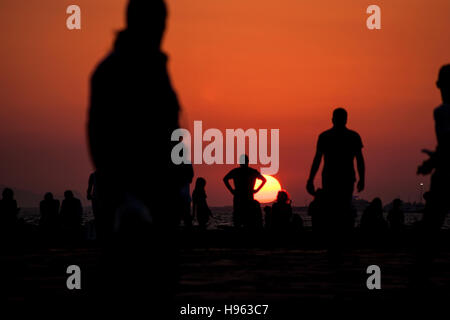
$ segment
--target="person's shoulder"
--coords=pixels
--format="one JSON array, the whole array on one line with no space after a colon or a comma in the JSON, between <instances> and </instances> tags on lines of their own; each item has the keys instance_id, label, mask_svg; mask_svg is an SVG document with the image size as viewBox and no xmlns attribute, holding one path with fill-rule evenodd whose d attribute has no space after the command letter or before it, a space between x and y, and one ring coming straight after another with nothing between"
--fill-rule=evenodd
<instances>
[{"instance_id":1,"label":"person's shoulder","mask_svg":"<svg viewBox=\"0 0 450 320\"><path fill-rule=\"evenodd\" d=\"M331 129L326 130L319 134L319 139L327 138L328 137L334 134L334 132L333 128L329 128Z\"/></svg>"},{"instance_id":2,"label":"person's shoulder","mask_svg":"<svg viewBox=\"0 0 450 320\"><path fill-rule=\"evenodd\" d=\"M116 69L117 61L117 56L115 52L114 51L110 53L105 57L105 58L98 63L93 72L91 76L91 81L94 81L99 78L103 78L114 70Z\"/></svg>"},{"instance_id":3,"label":"person's shoulder","mask_svg":"<svg viewBox=\"0 0 450 320\"><path fill-rule=\"evenodd\" d=\"M231 169L227 175L229 176L233 176L232 177L239 173L240 169L240 167L235 168Z\"/></svg>"},{"instance_id":4,"label":"person's shoulder","mask_svg":"<svg viewBox=\"0 0 450 320\"><path fill-rule=\"evenodd\" d=\"M250 170L252 174L256 175L260 175L260 174L259 170L255 169L256 168L251 168L249 167Z\"/></svg>"},{"instance_id":5,"label":"person's shoulder","mask_svg":"<svg viewBox=\"0 0 450 320\"><path fill-rule=\"evenodd\" d=\"M353 130L349 129L347 129L347 131L348 135L349 135L353 137L360 138L360 137L359 133Z\"/></svg>"},{"instance_id":6,"label":"person's shoulder","mask_svg":"<svg viewBox=\"0 0 450 320\"><path fill-rule=\"evenodd\" d=\"M240 171L241 167L237 167L232 169L231 168L230 173L235 173Z\"/></svg>"},{"instance_id":7,"label":"person's shoulder","mask_svg":"<svg viewBox=\"0 0 450 320\"><path fill-rule=\"evenodd\" d=\"M437 115L439 115L445 112L449 112L450 108L450 106L448 105L442 104L438 106L434 109L433 115L434 113L435 117Z\"/></svg>"},{"instance_id":8,"label":"person's shoulder","mask_svg":"<svg viewBox=\"0 0 450 320\"><path fill-rule=\"evenodd\" d=\"M347 129L347 133L351 140L356 142L358 143L362 143L362 141L361 137L359 133L353 130L349 129Z\"/></svg>"}]
</instances>

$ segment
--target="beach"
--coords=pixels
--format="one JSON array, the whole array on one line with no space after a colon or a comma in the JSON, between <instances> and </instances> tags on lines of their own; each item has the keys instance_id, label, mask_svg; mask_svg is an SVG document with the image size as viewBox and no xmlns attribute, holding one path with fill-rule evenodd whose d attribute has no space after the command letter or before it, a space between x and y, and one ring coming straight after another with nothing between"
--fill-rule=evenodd
<instances>
[{"instance_id":1,"label":"beach","mask_svg":"<svg viewBox=\"0 0 450 320\"><path fill-rule=\"evenodd\" d=\"M311 232L307 231L300 235L277 237L260 234L252 237L231 231L217 231L179 233L180 253L180 271L179 284L176 291L176 305L181 306L189 303L195 305L211 305L261 303L269 304L272 308L293 309L313 303L327 304L342 303L394 303L416 299L442 299L450 294L450 234L443 230L440 239L439 254L429 275L430 283L425 292L411 287L410 275L415 259L413 235L407 234L393 245L387 240L375 245L366 245L356 234L351 245L344 251L342 264L338 267L332 266L328 262L325 248L317 242ZM100 273L102 250L95 241L84 241L76 245L43 246L36 243L13 250L3 248L0 260L2 271L3 294L9 302L24 305L31 305L37 301L51 301L55 303L79 303L86 304L93 303L93 288ZM82 271L82 290L67 290L66 281L68 276L66 270L69 265L79 265ZM366 271L369 265L378 265L381 270L381 290L369 290L366 285L368 275Z\"/></svg>"}]
</instances>

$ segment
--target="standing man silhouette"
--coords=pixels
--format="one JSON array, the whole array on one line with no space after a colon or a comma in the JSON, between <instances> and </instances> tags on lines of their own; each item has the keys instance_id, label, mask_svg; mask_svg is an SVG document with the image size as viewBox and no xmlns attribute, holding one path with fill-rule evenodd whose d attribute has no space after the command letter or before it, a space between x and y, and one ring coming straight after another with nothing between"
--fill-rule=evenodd
<instances>
[{"instance_id":1,"label":"standing man silhouette","mask_svg":"<svg viewBox=\"0 0 450 320\"><path fill-rule=\"evenodd\" d=\"M450 196L450 101L450 65L444 65L440 70L438 78L437 85L441 92L442 104L434 110L435 129L438 144L435 152L424 150L423 151L430 155L430 159L424 162L418 169L418 174L426 175L432 172L430 189L427 199L427 206L423 221L424 221L426 228L431 229L435 231L440 229L450 208L449 194Z\"/></svg>"},{"instance_id":2,"label":"standing man silhouette","mask_svg":"<svg viewBox=\"0 0 450 320\"><path fill-rule=\"evenodd\" d=\"M233 194L233 223L235 227L251 227L252 221L249 217L252 217L255 209L254 201L254 194L258 192L263 187L266 182L266 178L257 170L249 167L249 159L247 155L241 155L239 163L240 163L240 167L233 169L225 176L223 180L227 189ZM255 189L256 180L260 179L262 182L259 187ZM233 180L234 190L230 184L230 180Z\"/></svg>"},{"instance_id":3,"label":"standing man silhouette","mask_svg":"<svg viewBox=\"0 0 450 320\"><path fill-rule=\"evenodd\" d=\"M436 151L422 150L431 157L418 167L417 173L423 175L432 174L431 178L430 191L426 193L426 203L423 218L421 222L422 230L421 234L422 238L418 250L418 268L415 281L420 285L425 285L429 274L429 270L432 261L436 253L437 246L437 237L447 214L450 209L450 138L450 65L445 65L440 68L437 84L441 94L442 100L442 104L434 110L435 129L437 140L437 146Z\"/></svg>"},{"instance_id":4,"label":"standing man silhouette","mask_svg":"<svg viewBox=\"0 0 450 320\"><path fill-rule=\"evenodd\" d=\"M314 179L319 168L323 157L324 163L322 174L322 185L326 206L327 233L332 238L330 244L337 245L336 240L340 240L342 235L348 234L345 231L352 228L351 221L351 210L352 198L356 177L354 165L354 160L356 157L359 180L357 184L357 188L358 192L363 191L365 186L365 166L362 151L363 145L360 136L357 132L350 130L346 127L347 121L347 111L342 108L338 108L333 111L332 121L333 127L319 135L316 152L311 169L307 185L307 190L311 195L315 195Z\"/></svg>"}]
</instances>

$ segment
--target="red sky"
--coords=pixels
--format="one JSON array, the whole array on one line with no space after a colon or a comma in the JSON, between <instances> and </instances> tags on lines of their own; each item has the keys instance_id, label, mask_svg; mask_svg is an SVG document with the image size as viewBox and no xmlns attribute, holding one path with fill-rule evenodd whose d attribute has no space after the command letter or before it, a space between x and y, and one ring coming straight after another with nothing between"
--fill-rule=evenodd
<instances>
[{"instance_id":1,"label":"red sky","mask_svg":"<svg viewBox=\"0 0 450 320\"><path fill-rule=\"evenodd\" d=\"M432 109L441 102L435 83L439 66L450 61L450 18L450 2L446 0L347 1L249 0L170 0L168 28L163 47L170 57L169 69L184 110L183 122L191 125L194 120L203 120L204 128L280 128L280 170L277 177L293 198L295 205L304 205L309 198L304 188L315 148L317 134L330 127L331 112L335 106L344 106L349 112L349 127L361 133L367 164L367 189L361 196L365 198L380 196L387 202L398 196L406 200L419 200L418 183L429 179L415 176L416 166L422 161L421 148L435 146L432 115ZM88 84L90 73L111 47L115 32L124 26L125 0L1 0L0 5L0 31L2 42L0 49L0 184L42 193L49 190L59 194L68 187L84 193L91 166L86 144L85 128L89 89ZM206 177L210 205L231 204L231 197L221 183L222 178L231 166L195 166L196 174ZM82 12L82 31L66 30L66 7L71 4L80 5ZM366 28L366 7L374 3L381 7L382 30L371 31Z\"/></svg>"}]
</instances>

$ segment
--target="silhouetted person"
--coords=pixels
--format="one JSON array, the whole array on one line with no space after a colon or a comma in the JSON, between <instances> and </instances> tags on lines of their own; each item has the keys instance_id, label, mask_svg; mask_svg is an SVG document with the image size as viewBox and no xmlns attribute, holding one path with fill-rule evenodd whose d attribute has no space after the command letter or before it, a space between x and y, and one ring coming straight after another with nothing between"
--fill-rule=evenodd
<instances>
[{"instance_id":1,"label":"silhouetted person","mask_svg":"<svg viewBox=\"0 0 450 320\"><path fill-rule=\"evenodd\" d=\"M329 252L331 259L336 253L338 260L341 243L351 230L352 215L351 210L352 198L356 176L354 166L354 161L356 157L359 179L357 186L358 193L362 191L365 185L365 166L362 151L363 143L358 133L347 128L347 111L342 108L338 108L333 111L333 115L332 119L333 127L325 132L321 133L318 139L316 152L311 169L307 185L307 190L311 195L315 195L314 179L319 168L323 157L324 163L322 174L322 187L327 206L326 211L327 219L327 233L330 238L329 243L330 247Z\"/></svg>"},{"instance_id":2,"label":"silhouetted person","mask_svg":"<svg viewBox=\"0 0 450 320\"><path fill-rule=\"evenodd\" d=\"M365 210L361 218L360 227L362 232L367 233L365 234L375 235L384 233L387 229L387 224L383 216L383 211L382 202L380 198L375 198L369 205Z\"/></svg>"},{"instance_id":3,"label":"silhouetted person","mask_svg":"<svg viewBox=\"0 0 450 320\"><path fill-rule=\"evenodd\" d=\"M40 203L40 218L39 225L42 230L46 233L50 233L55 232L58 225L59 220L59 216L60 204L59 200L55 199L51 192L47 192L44 197L44 199Z\"/></svg>"},{"instance_id":4,"label":"silhouetted person","mask_svg":"<svg viewBox=\"0 0 450 320\"><path fill-rule=\"evenodd\" d=\"M75 236L81 227L83 210L81 202L79 199L75 198L73 193L70 189L64 192L64 199L62 202L61 209L60 213L63 226L66 229L71 233L71 235Z\"/></svg>"},{"instance_id":5,"label":"silhouetted person","mask_svg":"<svg viewBox=\"0 0 450 320\"><path fill-rule=\"evenodd\" d=\"M450 194L450 65L445 65L440 69L437 86L440 89L443 103L434 110L435 129L438 144L435 153L424 149L424 152L430 155L430 159L424 162L418 169L418 173L424 175L432 173L431 182L429 194L426 205L426 210L423 220L424 226L428 229L440 230L446 215L450 208L450 203L448 195Z\"/></svg>"},{"instance_id":6,"label":"silhouetted person","mask_svg":"<svg viewBox=\"0 0 450 320\"><path fill-rule=\"evenodd\" d=\"M267 205L268 206L265 206L263 210L264 212L264 224L266 229L271 230L272 228L272 207Z\"/></svg>"},{"instance_id":7,"label":"silhouetted person","mask_svg":"<svg viewBox=\"0 0 450 320\"><path fill-rule=\"evenodd\" d=\"M258 192L263 187L266 182L266 178L260 174L257 170L249 167L249 159L247 155L242 155L240 158L240 167L233 169L225 176L223 180L227 188L233 195L233 223L235 227L249 227L258 222L254 221L253 222L257 206L254 201L254 194ZM260 186L255 190L256 179L262 180ZM234 190L230 184L230 180L233 180Z\"/></svg>"},{"instance_id":8,"label":"silhouetted person","mask_svg":"<svg viewBox=\"0 0 450 320\"><path fill-rule=\"evenodd\" d=\"M205 188L206 184L206 180L202 177L197 178L195 188L192 194L193 204L193 217L197 217L196 218L200 227L200 229L205 230L207 226L209 219L212 215L207 203L206 198L207 198Z\"/></svg>"},{"instance_id":9,"label":"silhouetted person","mask_svg":"<svg viewBox=\"0 0 450 320\"><path fill-rule=\"evenodd\" d=\"M402 201L399 199L394 199L393 204L393 206L389 212L387 216L387 220L389 224L391 231L396 232L403 230L405 221L405 218L404 213L402 209Z\"/></svg>"},{"instance_id":10,"label":"silhouetted person","mask_svg":"<svg viewBox=\"0 0 450 320\"><path fill-rule=\"evenodd\" d=\"M429 272L428 269L433 258L437 245L436 238L444 222L446 215L450 208L450 140L450 65L444 65L439 72L438 80L436 84L440 91L443 103L434 110L435 129L437 141L437 147L435 152L422 150L431 157L419 166L417 173L424 175L432 173L431 179L430 190L426 194L426 203L423 218L421 222L422 234L421 245L419 249L419 272L418 277L427 277Z\"/></svg>"},{"instance_id":11,"label":"silhouetted person","mask_svg":"<svg viewBox=\"0 0 450 320\"><path fill-rule=\"evenodd\" d=\"M313 232L321 233L325 231L326 225L326 201L323 190L319 187L315 192L313 201L310 204L308 208L308 213L311 218Z\"/></svg>"},{"instance_id":12,"label":"silhouetted person","mask_svg":"<svg viewBox=\"0 0 450 320\"><path fill-rule=\"evenodd\" d=\"M113 50L98 66L91 79L91 96L88 129L91 155L97 171L98 197L104 198L109 221L110 231L114 212L123 203L127 193L139 200L147 207L151 209L152 221L161 227L165 227L175 222L170 205L174 205L174 196L179 197L179 178L170 157L172 148L171 133L178 128L178 116L180 108L177 97L172 87L167 70L167 57L160 49L166 23L166 7L163 0L146 1L131 0L127 10L127 28L118 33Z\"/></svg>"},{"instance_id":13,"label":"silhouetted person","mask_svg":"<svg viewBox=\"0 0 450 320\"><path fill-rule=\"evenodd\" d=\"M96 239L103 239L106 231L104 230L105 226L105 220L104 213L102 209L101 204L98 193L97 178L97 171L90 174L88 182L87 195L87 200L91 201L92 212L94 216L95 227L96 231Z\"/></svg>"},{"instance_id":14,"label":"silhouetted person","mask_svg":"<svg viewBox=\"0 0 450 320\"><path fill-rule=\"evenodd\" d=\"M245 216L244 214L245 219L243 225L247 228L253 231L261 231L263 227L263 219L261 206L259 202L255 199L254 198L251 202L250 200L250 205L249 210L247 210Z\"/></svg>"},{"instance_id":15,"label":"silhouetted person","mask_svg":"<svg viewBox=\"0 0 450 320\"><path fill-rule=\"evenodd\" d=\"M283 190L278 192L276 202L272 206L272 214L271 218L272 226L272 230L277 232L288 231L290 227L293 214L292 213L291 201L289 196L287 192Z\"/></svg>"},{"instance_id":16,"label":"silhouetted person","mask_svg":"<svg viewBox=\"0 0 450 320\"><path fill-rule=\"evenodd\" d=\"M295 214L292 216L291 229L293 232L297 233L302 231L304 227L304 223L303 220L299 214Z\"/></svg>"},{"instance_id":17,"label":"silhouetted person","mask_svg":"<svg viewBox=\"0 0 450 320\"><path fill-rule=\"evenodd\" d=\"M17 215L19 211L17 204L17 202L14 198L14 194L13 190L9 188L5 188L2 193L2 198L0 201L0 228L4 229L4 231L9 232L11 228L15 227L17 220Z\"/></svg>"},{"instance_id":18,"label":"silhouetted person","mask_svg":"<svg viewBox=\"0 0 450 320\"><path fill-rule=\"evenodd\" d=\"M188 163L181 163L178 168L178 177L180 185L179 189L180 195L179 208L177 209L178 213L183 221L185 227L189 230L192 226L193 217L191 214L191 204L192 200L190 192L190 185L192 182L194 175L193 168L192 164ZM180 137L179 142L182 142L183 138L184 137Z\"/></svg>"},{"instance_id":19,"label":"silhouetted person","mask_svg":"<svg viewBox=\"0 0 450 320\"><path fill-rule=\"evenodd\" d=\"M171 162L171 151L175 143L171 141L172 132L179 127L178 119L180 108L176 94L172 87L167 68L167 57L161 50L161 43L166 26L167 10L163 0L144 1L130 0L126 16L126 29L118 33L112 52L100 63L92 76L88 130L91 156L97 171L97 192L105 214L105 225L111 245L105 263L109 273L104 275L105 283L101 286L107 295L122 305L142 306L151 302L150 312L156 314L163 311L174 291L174 286L177 279L176 263L175 232L182 185L180 168ZM112 284L108 278L117 279Z\"/></svg>"}]
</instances>

